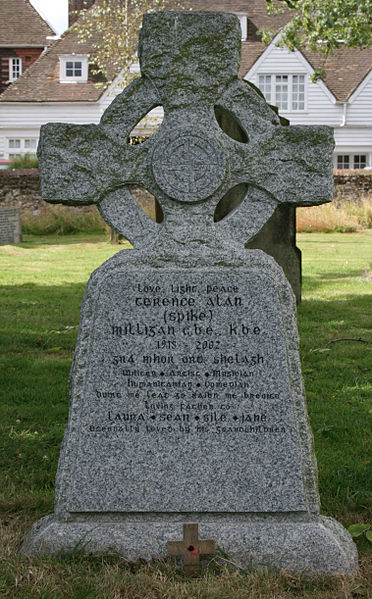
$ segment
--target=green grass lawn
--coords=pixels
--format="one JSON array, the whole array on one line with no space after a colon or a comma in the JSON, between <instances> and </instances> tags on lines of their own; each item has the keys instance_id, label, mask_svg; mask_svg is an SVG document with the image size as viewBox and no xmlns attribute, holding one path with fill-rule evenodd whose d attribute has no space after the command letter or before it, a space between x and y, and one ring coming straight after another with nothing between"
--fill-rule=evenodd
<instances>
[{"instance_id":1,"label":"green grass lawn","mask_svg":"<svg viewBox=\"0 0 372 599\"><path fill-rule=\"evenodd\" d=\"M0 446L1 463L0 482L0 597L37 598L120 598L221 599L309 597L372 597L372 545L364 539L358 539L362 568L356 581L326 579L311 582L284 574L229 572L216 566L196 580L189 580L169 564L145 565L128 564L120 557L86 557L77 555L48 558L19 558L16 552L23 535L37 518L53 511L54 481L61 441L68 414L68 375L76 339L81 301L90 273L105 260L126 246L111 246L101 234L80 234L62 237L26 237L21 245L0 247L1 290L0 295L0 329L2 353L0 357L0 425L1 429ZM303 253L303 302L297 311L301 341L301 357L319 470L319 484L323 513L334 516L347 526L356 522L372 522L371 482L372 478L372 231L351 234L299 234L298 244Z\"/></svg>"}]
</instances>

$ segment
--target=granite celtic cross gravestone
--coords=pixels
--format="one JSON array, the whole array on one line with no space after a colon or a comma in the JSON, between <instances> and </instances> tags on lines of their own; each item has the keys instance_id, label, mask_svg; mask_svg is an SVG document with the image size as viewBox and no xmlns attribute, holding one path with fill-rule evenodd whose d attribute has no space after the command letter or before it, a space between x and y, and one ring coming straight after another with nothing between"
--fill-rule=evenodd
<instances>
[{"instance_id":1,"label":"granite celtic cross gravestone","mask_svg":"<svg viewBox=\"0 0 372 599\"><path fill-rule=\"evenodd\" d=\"M140 36L139 53L141 76L113 101L97 126L50 124L42 128L39 150L43 199L71 204L97 203L105 220L133 243L135 250L120 252L93 272L84 296L79 333L70 379L71 406L56 479L55 513L34 524L20 551L48 553L72 549L81 541L89 553L114 549L130 559L166 556L167 542L178 539L183 522L198 522L201 537L214 540L240 565L264 564L292 570L352 573L356 568L356 551L348 533L336 521L319 515L316 467L307 415L299 358L294 296L280 267L261 250L244 250L247 229L256 235L278 204L313 205L332 199L332 131L326 127L284 127L262 98L237 76L240 55L240 29L237 17L227 13L165 12L145 16ZM126 140L139 119L160 103L166 115L160 128L145 143L132 147ZM160 225L145 216L130 194L129 184L141 185L157 198L165 215ZM215 118L215 105L230 113L246 133L246 143L233 140L221 130ZM220 220L214 216L236 185L246 185L243 201Z\"/></svg>"}]
</instances>

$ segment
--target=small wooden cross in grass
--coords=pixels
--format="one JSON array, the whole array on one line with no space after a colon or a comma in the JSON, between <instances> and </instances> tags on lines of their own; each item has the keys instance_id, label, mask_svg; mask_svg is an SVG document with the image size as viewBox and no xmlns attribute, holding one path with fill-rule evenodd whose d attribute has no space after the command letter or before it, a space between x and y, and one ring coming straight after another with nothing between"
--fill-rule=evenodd
<instances>
[{"instance_id":1,"label":"small wooden cross in grass","mask_svg":"<svg viewBox=\"0 0 372 599\"><path fill-rule=\"evenodd\" d=\"M200 563L200 555L213 554L215 553L215 540L200 540L198 537L198 523L185 523L183 526L183 541L168 541L167 547L169 556L183 556L185 573L192 575L196 575L199 573Z\"/></svg>"}]
</instances>

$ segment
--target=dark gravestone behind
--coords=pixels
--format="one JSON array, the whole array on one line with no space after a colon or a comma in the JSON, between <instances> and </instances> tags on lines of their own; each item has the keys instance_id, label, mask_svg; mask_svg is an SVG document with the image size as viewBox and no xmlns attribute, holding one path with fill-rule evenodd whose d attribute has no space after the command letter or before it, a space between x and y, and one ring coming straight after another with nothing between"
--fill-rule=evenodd
<instances>
[{"instance_id":1,"label":"dark gravestone behind","mask_svg":"<svg viewBox=\"0 0 372 599\"><path fill-rule=\"evenodd\" d=\"M301 251L296 245L296 208L288 204L281 204L276 209L273 214L258 233L244 246L248 249L261 249L273 257L282 268L295 294L297 303L301 302L302 281L301 272ZM227 112L218 107L215 110L217 120L224 132L238 141L245 141L245 135L241 128L234 118ZM230 199L228 210L231 210L240 203L239 193L234 193ZM290 125L288 120L280 117L281 123L285 126ZM260 94L256 87L247 83L249 85Z\"/></svg>"}]
</instances>

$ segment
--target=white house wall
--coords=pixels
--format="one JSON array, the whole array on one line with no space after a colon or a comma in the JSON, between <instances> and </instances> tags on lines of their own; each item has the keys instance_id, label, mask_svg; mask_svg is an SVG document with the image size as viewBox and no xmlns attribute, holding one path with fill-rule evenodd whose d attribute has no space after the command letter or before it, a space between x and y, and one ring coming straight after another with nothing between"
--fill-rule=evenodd
<instances>
[{"instance_id":1,"label":"white house wall","mask_svg":"<svg viewBox=\"0 0 372 599\"><path fill-rule=\"evenodd\" d=\"M372 151L372 128L354 128L344 127L335 129L335 139L337 147L339 150L354 152L360 149Z\"/></svg>"},{"instance_id":2,"label":"white house wall","mask_svg":"<svg viewBox=\"0 0 372 599\"><path fill-rule=\"evenodd\" d=\"M34 137L38 139L41 125L51 122L55 122L79 124L99 123L101 117L104 111L113 100L116 94L122 91L121 87L116 86L113 90L103 95L99 102L83 103L74 102L48 103L0 103L0 159L8 159L8 138L27 138ZM133 134L142 135L147 134L153 121L157 126L163 117L163 111L161 107L157 107L145 121L135 130Z\"/></svg>"},{"instance_id":3,"label":"white house wall","mask_svg":"<svg viewBox=\"0 0 372 599\"><path fill-rule=\"evenodd\" d=\"M347 104L346 114L343 103L338 103L322 82L312 83L310 78L313 70L301 53L278 48L273 42L261 56L246 75L245 78L258 86L258 75L263 74L277 75L282 74L302 74L306 76L306 111L280 111L293 125L299 124L314 125L324 124L335 128L336 154L359 153L368 153L368 164L372 166L372 72L354 93ZM97 102L85 103L73 102L17 103L19 102L0 103L0 158L8 158L8 138L38 138L41 125L50 122L72 123L79 124L98 123L104 111L122 89L119 77ZM137 126L133 133L139 135L147 134L151 126L151 118ZM162 107L158 107L151 114L156 124L163 119ZM139 69L137 64L133 69Z\"/></svg>"},{"instance_id":4,"label":"white house wall","mask_svg":"<svg viewBox=\"0 0 372 599\"><path fill-rule=\"evenodd\" d=\"M348 155L350 164L353 165L355 155L366 155L367 166L372 167L372 72L368 77L352 95L345 109L344 103L338 102L332 94L325 86L323 82L311 83L311 77L313 70L302 54L296 51L292 53L285 49L279 48L273 42L256 62L244 78L258 86L259 75L269 74L274 75L297 74L306 76L306 102L305 111L279 111L282 115L289 119L291 125L301 124L310 125L327 125L334 128L336 146L333 166L337 167L337 155Z\"/></svg>"},{"instance_id":5,"label":"white house wall","mask_svg":"<svg viewBox=\"0 0 372 599\"><path fill-rule=\"evenodd\" d=\"M13 103L0 103L0 158L7 159L12 150L9 151L8 144L8 138L39 138L40 129L41 125L51 122L71 123L80 124L98 123L101 116L100 107L98 103L22 103Z\"/></svg>"},{"instance_id":6,"label":"white house wall","mask_svg":"<svg viewBox=\"0 0 372 599\"><path fill-rule=\"evenodd\" d=\"M0 160L5 158L7 154L6 145L6 138L4 132L0 132Z\"/></svg>"},{"instance_id":7,"label":"white house wall","mask_svg":"<svg viewBox=\"0 0 372 599\"><path fill-rule=\"evenodd\" d=\"M372 74L370 74L367 82L365 85L361 84L361 89L359 93L354 93L354 97L351 97L347 112L347 125L350 126L356 125L372 127Z\"/></svg>"},{"instance_id":8,"label":"white house wall","mask_svg":"<svg viewBox=\"0 0 372 599\"><path fill-rule=\"evenodd\" d=\"M50 122L73 123L79 124L96 123L100 120L100 108L98 103L80 103L76 102L66 103L26 103L10 102L8 103L0 103L0 128L6 127L8 128L35 127L40 128L41 125Z\"/></svg>"}]
</instances>

